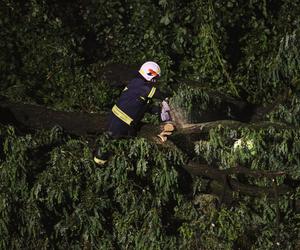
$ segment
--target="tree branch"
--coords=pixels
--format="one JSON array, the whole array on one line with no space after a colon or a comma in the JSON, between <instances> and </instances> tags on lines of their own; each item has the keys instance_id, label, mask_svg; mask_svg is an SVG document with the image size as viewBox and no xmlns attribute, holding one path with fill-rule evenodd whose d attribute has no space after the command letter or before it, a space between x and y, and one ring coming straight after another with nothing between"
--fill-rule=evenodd
<instances>
[{"instance_id":1,"label":"tree branch","mask_svg":"<svg viewBox=\"0 0 300 250\"><path fill-rule=\"evenodd\" d=\"M268 176L274 176L282 175L282 172L271 172L261 171L245 170L244 168L234 171L234 169L222 170L203 164L199 164L191 161L183 167L191 174L197 176L201 176L216 180L221 183L223 182L225 177L233 174L244 173L248 175L258 175L265 174ZM267 195L265 196L275 197L275 195L283 195L290 191L294 190L293 189L285 185L278 186L275 193L274 188L262 187L255 186L241 183L237 180L228 177L228 182L230 186L232 191L235 191L246 195L258 197L256 196L262 196Z\"/></svg>"},{"instance_id":2,"label":"tree branch","mask_svg":"<svg viewBox=\"0 0 300 250\"><path fill-rule=\"evenodd\" d=\"M0 101L0 122L6 124L11 124L17 126L22 126L30 130L43 129L49 129L56 125L60 126L68 133L80 136L95 136L100 133L105 131L107 118L107 113L97 113L93 114L80 112L74 112L56 111L40 106L35 105L14 103L7 101ZM241 166L234 168L222 170L203 164L199 164L194 162L189 162L184 168L191 174L210 178L223 184L225 178L228 178L228 183L232 191L237 191L244 194L254 196L260 196L264 195L271 196L275 196L274 188L259 187L241 183L234 179L228 177L233 174L244 174L250 176L273 178L287 174L280 171L272 172L257 170L254 171ZM228 127L235 129L242 127L250 127L254 129L266 128L271 126L281 129L285 129L290 128L286 125L268 122L262 122L253 124L249 124L237 121L222 120L197 124L186 124L180 127L173 137L172 135L169 141L163 144L164 147L175 147L189 149L193 152L193 142L208 135L210 129L215 128L219 126ZM157 136L160 130L159 126L146 125L142 127L139 135L161 145L161 143ZM293 189L284 185L276 187L277 194L281 195Z\"/></svg>"}]
</instances>

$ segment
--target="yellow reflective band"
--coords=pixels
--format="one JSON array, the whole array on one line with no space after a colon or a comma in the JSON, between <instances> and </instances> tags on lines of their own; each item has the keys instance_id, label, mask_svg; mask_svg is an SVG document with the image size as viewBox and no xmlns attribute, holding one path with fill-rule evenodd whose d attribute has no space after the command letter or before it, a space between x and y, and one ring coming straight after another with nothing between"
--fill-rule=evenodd
<instances>
[{"instance_id":1,"label":"yellow reflective band","mask_svg":"<svg viewBox=\"0 0 300 250\"><path fill-rule=\"evenodd\" d=\"M145 97L141 96L140 97L141 99L145 101L146 100Z\"/></svg>"},{"instance_id":2,"label":"yellow reflective band","mask_svg":"<svg viewBox=\"0 0 300 250\"><path fill-rule=\"evenodd\" d=\"M132 123L133 119L130 117L115 105L114 106L112 109L112 111L116 116L127 124L130 125Z\"/></svg>"},{"instance_id":3,"label":"yellow reflective band","mask_svg":"<svg viewBox=\"0 0 300 250\"><path fill-rule=\"evenodd\" d=\"M102 165L106 163L107 161L108 160L103 160L96 157L94 157L94 162L99 165Z\"/></svg>"},{"instance_id":4,"label":"yellow reflective band","mask_svg":"<svg viewBox=\"0 0 300 250\"><path fill-rule=\"evenodd\" d=\"M140 69L139 72L140 73L143 75L143 74L147 74L146 73L143 69Z\"/></svg>"},{"instance_id":5,"label":"yellow reflective band","mask_svg":"<svg viewBox=\"0 0 300 250\"><path fill-rule=\"evenodd\" d=\"M123 90L123 92L129 89L127 88L129 87L125 87Z\"/></svg>"},{"instance_id":6,"label":"yellow reflective band","mask_svg":"<svg viewBox=\"0 0 300 250\"><path fill-rule=\"evenodd\" d=\"M157 88L153 87L152 88L148 96L148 98L152 98L154 96L156 89Z\"/></svg>"}]
</instances>

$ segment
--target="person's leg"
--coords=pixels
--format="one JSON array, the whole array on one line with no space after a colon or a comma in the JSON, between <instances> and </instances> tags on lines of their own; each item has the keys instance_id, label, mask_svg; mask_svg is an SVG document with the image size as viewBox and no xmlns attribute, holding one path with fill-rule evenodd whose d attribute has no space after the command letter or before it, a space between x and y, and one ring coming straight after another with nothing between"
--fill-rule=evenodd
<instances>
[{"instance_id":1,"label":"person's leg","mask_svg":"<svg viewBox=\"0 0 300 250\"><path fill-rule=\"evenodd\" d=\"M93 158L94 162L98 165L104 165L108 160L111 155L111 154L110 150L104 149L99 145L97 145L93 151ZM111 140L114 139L109 131L106 131L104 134L104 144L105 144Z\"/></svg>"},{"instance_id":2,"label":"person's leg","mask_svg":"<svg viewBox=\"0 0 300 250\"><path fill-rule=\"evenodd\" d=\"M136 135L136 132L134 128L128 125L121 121L117 118L116 119L112 118L109 124L108 129L109 130L105 133L109 142L109 140L118 139L127 139ZM103 149L99 146L97 146L93 152L93 158L94 162L98 165L105 165L111 156L112 152L106 149Z\"/></svg>"}]
</instances>

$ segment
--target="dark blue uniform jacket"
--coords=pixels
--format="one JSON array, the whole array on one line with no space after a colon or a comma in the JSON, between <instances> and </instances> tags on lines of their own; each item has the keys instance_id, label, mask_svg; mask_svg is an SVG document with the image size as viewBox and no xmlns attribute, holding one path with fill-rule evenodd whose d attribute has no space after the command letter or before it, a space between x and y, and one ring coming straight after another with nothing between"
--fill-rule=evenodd
<instances>
[{"instance_id":1,"label":"dark blue uniform jacket","mask_svg":"<svg viewBox=\"0 0 300 250\"><path fill-rule=\"evenodd\" d=\"M112 109L108 125L108 130L110 135L116 138L135 136L137 131L137 126L149 108L149 104L152 98L155 98L163 100L166 96L153 86L153 84L144 80L143 78L138 77L133 79L132 79L125 89L123 91L117 103Z\"/></svg>"}]
</instances>

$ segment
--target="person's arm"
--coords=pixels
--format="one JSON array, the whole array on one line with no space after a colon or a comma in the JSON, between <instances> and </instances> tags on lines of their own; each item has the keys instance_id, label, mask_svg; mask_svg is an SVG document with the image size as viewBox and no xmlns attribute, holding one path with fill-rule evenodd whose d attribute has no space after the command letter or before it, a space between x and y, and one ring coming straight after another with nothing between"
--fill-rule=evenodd
<instances>
[{"instance_id":1,"label":"person's arm","mask_svg":"<svg viewBox=\"0 0 300 250\"><path fill-rule=\"evenodd\" d=\"M161 111L161 107L157 105L150 105L152 106L148 107L147 112L154 115L160 116Z\"/></svg>"},{"instance_id":2,"label":"person's arm","mask_svg":"<svg viewBox=\"0 0 300 250\"><path fill-rule=\"evenodd\" d=\"M154 98L158 99L162 101L169 97L168 93L162 92L161 90L157 89L156 90L153 97Z\"/></svg>"},{"instance_id":3,"label":"person's arm","mask_svg":"<svg viewBox=\"0 0 300 250\"><path fill-rule=\"evenodd\" d=\"M161 101L162 102L160 106L152 105L151 106L147 108L147 112L153 114L158 115L162 120L161 114L162 108L164 101L166 101L169 95L166 93L161 91L157 88L153 86L150 90L149 89L147 95L149 99L157 99Z\"/></svg>"},{"instance_id":4,"label":"person's arm","mask_svg":"<svg viewBox=\"0 0 300 250\"><path fill-rule=\"evenodd\" d=\"M163 92L156 87L154 86L151 87L151 88L147 90L147 94L146 95L148 99L158 99L162 101L166 99L168 97L169 97L168 93Z\"/></svg>"}]
</instances>

